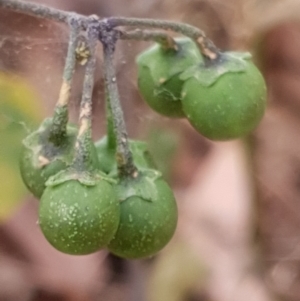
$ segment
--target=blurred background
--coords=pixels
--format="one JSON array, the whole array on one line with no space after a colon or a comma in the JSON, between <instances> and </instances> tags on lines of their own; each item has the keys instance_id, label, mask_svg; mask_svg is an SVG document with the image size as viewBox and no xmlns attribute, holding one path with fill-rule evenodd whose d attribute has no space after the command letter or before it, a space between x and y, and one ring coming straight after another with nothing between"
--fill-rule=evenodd
<instances>
[{"instance_id":1,"label":"blurred background","mask_svg":"<svg viewBox=\"0 0 300 301\"><path fill-rule=\"evenodd\" d=\"M0 301L95 301L99 300L114 301L300 301L300 78L300 0L122 0L35 0L46 5L85 14L95 14L104 17L116 15L159 18L187 22L203 29L220 49L250 51L267 82L269 94L267 111L262 122L252 135L242 140L226 142L211 142L197 134L185 120L170 120L154 113L144 104L137 90L135 55L150 44L142 42L118 42L116 57L119 89L130 137L146 140L153 157L175 192L179 209L179 222L175 236L166 248L155 257L145 260L127 261L113 256L104 251L88 256L69 256L56 251L46 242L37 224L38 201L27 192L19 176L18 159L22 139L46 117L51 114L58 95L67 47L68 28L64 25L0 9ZM94 104L93 134L96 141L105 133L104 99L101 64L101 45L99 45L98 62L93 100ZM71 119L76 122L81 93L83 68L79 67L75 75L71 106Z\"/></svg>"}]
</instances>

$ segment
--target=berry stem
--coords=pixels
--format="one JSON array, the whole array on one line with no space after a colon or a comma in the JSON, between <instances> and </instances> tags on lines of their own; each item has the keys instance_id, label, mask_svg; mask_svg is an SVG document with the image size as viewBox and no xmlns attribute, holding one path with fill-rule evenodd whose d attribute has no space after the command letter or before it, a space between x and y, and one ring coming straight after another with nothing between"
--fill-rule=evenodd
<instances>
[{"instance_id":1,"label":"berry stem","mask_svg":"<svg viewBox=\"0 0 300 301\"><path fill-rule=\"evenodd\" d=\"M93 16L91 18L87 28L87 39L88 47L90 55L87 61L84 78L82 96L80 105L79 128L77 139L75 147L75 152L73 166L77 170L84 170L94 168L91 156L92 130L91 131L92 108L92 96L94 84L94 76L96 65L96 48L98 39L99 31L99 25L98 20Z\"/></svg>"},{"instance_id":2,"label":"berry stem","mask_svg":"<svg viewBox=\"0 0 300 301\"><path fill-rule=\"evenodd\" d=\"M137 170L133 162L132 155L129 149L128 139L128 135L126 129L123 113L120 102L119 94L116 79L116 74L114 65L113 61L113 57L115 49L115 45L117 40L117 32L113 30L107 29L104 25L101 31L100 40L103 44L104 64L104 71L105 85L107 96L109 111L111 111L113 123L114 133L116 138L117 146L116 157L118 169L120 177L126 176L133 177L137 177Z\"/></svg>"},{"instance_id":3,"label":"berry stem","mask_svg":"<svg viewBox=\"0 0 300 301\"><path fill-rule=\"evenodd\" d=\"M152 19L148 19L119 17L109 17L106 22L113 28L120 26L139 27L143 27L158 28L166 30L171 30L180 33L189 37L195 40L198 44L202 53L207 57L212 60L217 59L219 55L219 51L212 41L207 38L205 33L201 30L191 25L179 22L168 21Z\"/></svg>"},{"instance_id":4,"label":"berry stem","mask_svg":"<svg viewBox=\"0 0 300 301\"><path fill-rule=\"evenodd\" d=\"M52 121L52 125L50 129L50 138L55 144L59 145L64 139L66 135L68 119L68 105L70 97L72 80L76 64L76 51L78 36L80 32L80 25L76 16L71 16L69 19L70 30L70 34L67 55L64 69L63 74L63 78L62 85L60 91L58 100L55 107Z\"/></svg>"},{"instance_id":5,"label":"berry stem","mask_svg":"<svg viewBox=\"0 0 300 301\"><path fill-rule=\"evenodd\" d=\"M123 40L127 40L148 41L154 41L160 44L165 49L172 49L177 50L177 46L173 38L166 33L166 32L159 31L155 31L151 30L152 31L138 29L131 31L119 30L118 33L118 38Z\"/></svg>"},{"instance_id":6,"label":"berry stem","mask_svg":"<svg viewBox=\"0 0 300 301\"><path fill-rule=\"evenodd\" d=\"M105 103L106 119L106 124L107 140L107 144L108 148L114 151L116 151L117 146L116 142L116 138L114 130L114 125L113 116L110 107L109 95L106 91Z\"/></svg>"}]
</instances>

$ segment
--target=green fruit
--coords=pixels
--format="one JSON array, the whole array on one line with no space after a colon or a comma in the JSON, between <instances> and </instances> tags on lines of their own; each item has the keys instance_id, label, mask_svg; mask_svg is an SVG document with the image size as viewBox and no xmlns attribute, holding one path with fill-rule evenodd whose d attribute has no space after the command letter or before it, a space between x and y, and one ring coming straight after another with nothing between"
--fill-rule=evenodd
<instances>
[{"instance_id":1,"label":"green fruit","mask_svg":"<svg viewBox=\"0 0 300 301\"><path fill-rule=\"evenodd\" d=\"M108 145L108 141L107 136L105 136L99 140L95 142L95 145L97 152L100 170L108 174L112 171L112 169L116 168L115 147L111 147Z\"/></svg>"},{"instance_id":2,"label":"green fruit","mask_svg":"<svg viewBox=\"0 0 300 301\"><path fill-rule=\"evenodd\" d=\"M110 147L108 141L107 136L105 136L95 143L96 148L98 156L100 170L107 174L116 173L117 167L115 155L116 150L114 146ZM147 149L147 145L145 142L136 140L129 140L129 148L132 154L133 160L135 165L139 168L149 168L154 166L152 159Z\"/></svg>"},{"instance_id":3,"label":"green fruit","mask_svg":"<svg viewBox=\"0 0 300 301\"><path fill-rule=\"evenodd\" d=\"M165 50L161 45L157 44L148 49L139 55L137 59L138 71L138 86L141 94L150 107L157 112L168 117L179 118L185 117L181 103L181 93L183 82L178 75L189 67L203 61L202 56L195 42L188 38L176 38L175 40L178 50L171 49Z\"/></svg>"},{"instance_id":4,"label":"green fruit","mask_svg":"<svg viewBox=\"0 0 300 301\"><path fill-rule=\"evenodd\" d=\"M134 179L127 179L121 180L117 187L121 204L121 214L119 227L114 237L109 243L108 248L115 255L126 258L134 259L152 256L163 248L169 242L173 235L176 228L177 220L177 208L175 199L173 194L166 182L159 177L152 177L150 171L139 174L138 178Z\"/></svg>"},{"instance_id":5,"label":"green fruit","mask_svg":"<svg viewBox=\"0 0 300 301\"><path fill-rule=\"evenodd\" d=\"M52 184L47 186L41 199L39 211L39 223L43 233L50 244L60 251L69 254L80 255L92 253L106 246L116 232L119 223L120 213L120 207L115 192L110 183L103 179L99 179L93 182L84 182L79 179L73 180L71 173L65 181Z\"/></svg>"},{"instance_id":6,"label":"green fruit","mask_svg":"<svg viewBox=\"0 0 300 301\"><path fill-rule=\"evenodd\" d=\"M181 78L185 81L182 94L183 96L182 106L185 113L192 126L200 133L206 137L213 140L225 140L234 139L246 135L256 127L262 118L266 107L266 87L264 79L259 71L246 55L237 53L224 53L214 62L199 65L191 68L182 74Z\"/></svg>"},{"instance_id":7,"label":"green fruit","mask_svg":"<svg viewBox=\"0 0 300 301\"><path fill-rule=\"evenodd\" d=\"M50 127L52 123L52 119L48 117L41 125L38 130L29 135L28 137L23 140L23 148L20 160L20 170L23 181L29 190L38 198L40 198L45 188L45 183L49 177L66 168L71 163L73 156L74 145L76 140L77 130L75 126L67 125L67 135L61 139L59 145L55 144L50 138Z\"/></svg>"}]
</instances>

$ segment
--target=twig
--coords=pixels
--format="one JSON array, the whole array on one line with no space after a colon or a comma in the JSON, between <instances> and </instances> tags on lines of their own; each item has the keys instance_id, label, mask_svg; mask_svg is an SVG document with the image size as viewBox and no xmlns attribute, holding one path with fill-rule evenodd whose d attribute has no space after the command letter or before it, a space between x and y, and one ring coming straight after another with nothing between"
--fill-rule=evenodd
<instances>
[{"instance_id":1,"label":"twig","mask_svg":"<svg viewBox=\"0 0 300 301\"><path fill-rule=\"evenodd\" d=\"M119 17L110 17L110 18L99 20L98 22L106 25L111 29L121 26L138 27L158 28L166 30L171 30L187 36L193 39L197 42L202 53L208 58L212 60L219 58L219 52L218 50L211 40L208 39L203 31L193 26L184 23L160 20ZM62 10L51 8L43 5L15 0L0 0L0 7L6 8L15 11L43 18L52 19L61 22L67 23L70 15L76 15L75 13L62 11ZM77 14L78 18L81 22L82 27L86 28L88 23L88 17Z\"/></svg>"},{"instance_id":2,"label":"twig","mask_svg":"<svg viewBox=\"0 0 300 301\"><path fill-rule=\"evenodd\" d=\"M63 11L58 9L48 7L48 6L43 5L30 2L27 2L15 0L0 0L0 7L9 9L13 11L24 13L28 15L44 18L50 19L65 23L69 23L68 22L70 15L74 15L75 13Z\"/></svg>"}]
</instances>

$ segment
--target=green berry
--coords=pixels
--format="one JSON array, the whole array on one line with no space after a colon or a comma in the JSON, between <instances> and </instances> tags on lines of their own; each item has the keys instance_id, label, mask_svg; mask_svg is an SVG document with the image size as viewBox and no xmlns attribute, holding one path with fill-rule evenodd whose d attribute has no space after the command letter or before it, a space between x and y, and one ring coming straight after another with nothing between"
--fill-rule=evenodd
<instances>
[{"instance_id":1,"label":"green berry","mask_svg":"<svg viewBox=\"0 0 300 301\"><path fill-rule=\"evenodd\" d=\"M177 208L174 196L170 188L165 181L158 177L154 177L148 172L139 173L138 179L124 179L119 182L117 189L119 193L121 212L120 223L117 231L114 237L109 243L108 248L115 255L126 258L134 259L148 257L154 255L159 251L169 242L173 235L176 228L177 220Z\"/></svg>"},{"instance_id":2,"label":"green berry","mask_svg":"<svg viewBox=\"0 0 300 301\"><path fill-rule=\"evenodd\" d=\"M77 255L89 254L99 250L107 245L112 238L116 231L119 223L120 213L120 207L114 190L111 184L103 179L98 179L93 182L86 182L81 180L81 176L77 179L71 179L77 176L70 173L68 178L64 181L48 185L44 192L41 199L39 211L39 223L42 231L49 243L58 250L65 253Z\"/></svg>"},{"instance_id":3,"label":"green berry","mask_svg":"<svg viewBox=\"0 0 300 301\"><path fill-rule=\"evenodd\" d=\"M182 94L183 98L182 103L183 109L188 119L194 128L200 133L206 137L213 140L226 140L238 138L246 135L256 127L262 118L266 107L266 87L265 82L261 74L254 64L249 59L249 57L238 53L223 53L216 61L198 65L189 69L181 78L185 81Z\"/></svg>"},{"instance_id":4,"label":"green berry","mask_svg":"<svg viewBox=\"0 0 300 301\"><path fill-rule=\"evenodd\" d=\"M164 49L161 45L157 44L146 50L138 56L137 60L138 70L138 84L139 90L144 99L153 110L165 116L175 118L180 118L185 117L181 103L181 94L183 82L178 75L189 67L203 61L202 56L195 42L188 38L175 38L177 49Z\"/></svg>"},{"instance_id":5,"label":"green berry","mask_svg":"<svg viewBox=\"0 0 300 301\"><path fill-rule=\"evenodd\" d=\"M66 136L61 137L59 145L51 139L50 132L50 128L52 124L52 119L48 117L41 125L38 130L29 135L28 137L23 140L23 149L21 153L20 164L20 170L23 181L29 190L38 198L40 198L45 188L45 183L49 177L66 168L71 163L73 156L74 145L76 140L77 130L75 126L68 125L67 127Z\"/></svg>"}]
</instances>

